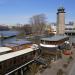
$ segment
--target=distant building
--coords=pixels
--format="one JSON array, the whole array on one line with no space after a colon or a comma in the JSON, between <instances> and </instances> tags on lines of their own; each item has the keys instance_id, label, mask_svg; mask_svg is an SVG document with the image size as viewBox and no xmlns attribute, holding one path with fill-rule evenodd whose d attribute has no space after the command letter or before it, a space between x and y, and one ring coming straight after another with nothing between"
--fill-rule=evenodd
<instances>
[{"instance_id":1,"label":"distant building","mask_svg":"<svg viewBox=\"0 0 75 75\"><path fill-rule=\"evenodd\" d=\"M50 23L52 30L52 32L56 34L56 23Z\"/></svg>"},{"instance_id":2,"label":"distant building","mask_svg":"<svg viewBox=\"0 0 75 75\"><path fill-rule=\"evenodd\" d=\"M8 26L0 25L0 31L4 31L5 30L6 31L10 30Z\"/></svg>"},{"instance_id":3,"label":"distant building","mask_svg":"<svg viewBox=\"0 0 75 75\"><path fill-rule=\"evenodd\" d=\"M75 23L73 22L68 22L70 23L65 23L65 34L68 30L69 31L75 30ZM50 24L53 31L52 32L56 34L57 24L56 23L52 23Z\"/></svg>"},{"instance_id":4,"label":"distant building","mask_svg":"<svg viewBox=\"0 0 75 75\"><path fill-rule=\"evenodd\" d=\"M75 23L74 22L70 22L64 25L66 26L65 30L74 30L75 28Z\"/></svg>"}]
</instances>

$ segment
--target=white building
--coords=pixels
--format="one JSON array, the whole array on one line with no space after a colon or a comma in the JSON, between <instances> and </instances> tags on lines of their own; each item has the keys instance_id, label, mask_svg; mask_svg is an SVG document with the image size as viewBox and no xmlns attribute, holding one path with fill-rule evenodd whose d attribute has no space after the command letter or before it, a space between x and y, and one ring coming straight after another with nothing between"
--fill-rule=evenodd
<instances>
[{"instance_id":1,"label":"white building","mask_svg":"<svg viewBox=\"0 0 75 75\"><path fill-rule=\"evenodd\" d=\"M75 22L70 22L66 24L65 25L65 32L68 31L75 30ZM52 29L55 34L56 34L56 28L57 24L56 23L52 23L50 24Z\"/></svg>"}]
</instances>

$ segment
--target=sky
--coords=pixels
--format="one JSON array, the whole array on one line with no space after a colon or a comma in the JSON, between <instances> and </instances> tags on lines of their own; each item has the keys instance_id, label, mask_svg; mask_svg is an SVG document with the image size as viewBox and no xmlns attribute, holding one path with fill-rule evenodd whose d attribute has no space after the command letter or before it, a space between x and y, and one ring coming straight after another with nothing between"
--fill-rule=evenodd
<instances>
[{"instance_id":1,"label":"sky","mask_svg":"<svg viewBox=\"0 0 75 75\"><path fill-rule=\"evenodd\" d=\"M66 22L73 21L75 21L75 7L74 9L75 5L75 0L0 0L0 24L15 24L19 23L24 24L25 23L29 23L29 19L33 16L39 14L45 14L48 22L50 23L55 22L56 22L56 17L57 9L62 6L65 8L66 14L65 13L66 18Z\"/></svg>"}]
</instances>

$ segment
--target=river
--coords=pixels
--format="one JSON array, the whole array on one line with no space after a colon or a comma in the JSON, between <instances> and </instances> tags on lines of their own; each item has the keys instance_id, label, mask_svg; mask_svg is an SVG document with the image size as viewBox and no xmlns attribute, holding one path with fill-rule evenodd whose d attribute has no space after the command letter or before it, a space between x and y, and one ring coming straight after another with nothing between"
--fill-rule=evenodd
<instances>
[{"instance_id":1,"label":"river","mask_svg":"<svg viewBox=\"0 0 75 75\"><path fill-rule=\"evenodd\" d=\"M9 36L16 35L20 32L14 31L0 31L0 37L2 33L2 36L8 37ZM6 43L16 40L16 37L11 37L13 38L9 38L4 40L0 39L0 46L4 45ZM72 42L75 43L75 36L68 36L70 37L69 40L72 44Z\"/></svg>"},{"instance_id":2,"label":"river","mask_svg":"<svg viewBox=\"0 0 75 75\"><path fill-rule=\"evenodd\" d=\"M20 32L14 31L0 31L0 37L6 37L15 36ZM13 37L6 39L0 38L0 46L2 46L6 43L10 42L17 39L15 38L17 37Z\"/></svg>"}]
</instances>

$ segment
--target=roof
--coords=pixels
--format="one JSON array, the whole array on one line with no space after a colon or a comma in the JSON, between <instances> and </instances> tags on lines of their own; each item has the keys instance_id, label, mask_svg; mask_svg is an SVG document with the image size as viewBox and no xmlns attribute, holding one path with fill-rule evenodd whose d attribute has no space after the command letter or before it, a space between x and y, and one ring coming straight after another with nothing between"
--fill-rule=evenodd
<instances>
[{"instance_id":1,"label":"roof","mask_svg":"<svg viewBox=\"0 0 75 75\"><path fill-rule=\"evenodd\" d=\"M24 49L19 51L8 53L9 54L0 55L0 62L4 61L8 59L16 57L30 52L34 50L31 48L26 48L28 49Z\"/></svg>"},{"instance_id":2,"label":"roof","mask_svg":"<svg viewBox=\"0 0 75 75\"><path fill-rule=\"evenodd\" d=\"M69 37L65 35L55 35L51 37L40 38L42 39L40 40L51 41L58 41Z\"/></svg>"},{"instance_id":3,"label":"roof","mask_svg":"<svg viewBox=\"0 0 75 75\"><path fill-rule=\"evenodd\" d=\"M21 45L25 44L29 44L33 42L25 40L14 40L16 41L12 41L11 44Z\"/></svg>"},{"instance_id":4,"label":"roof","mask_svg":"<svg viewBox=\"0 0 75 75\"><path fill-rule=\"evenodd\" d=\"M25 44L31 44L33 42L21 39L17 40L14 40L8 43L7 42L3 45L6 46L8 46L13 47Z\"/></svg>"},{"instance_id":5,"label":"roof","mask_svg":"<svg viewBox=\"0 0 75 75\"><path fill-rule=\"evenodd\" d=\"M14 47L18 46L18 45L10 43L6 43L6 44L3 45L5 46Z\"/></svg>"},{"instance_id":6,"label":"roof","mask_svg":"<svg viewBox=\"0 0 75 75\"><path fill-rule=\"evenodd\" d=\"M0 47L0 53L8 51L11 51L12 49L8 47Z\"/></svg>"}]
</instances>

